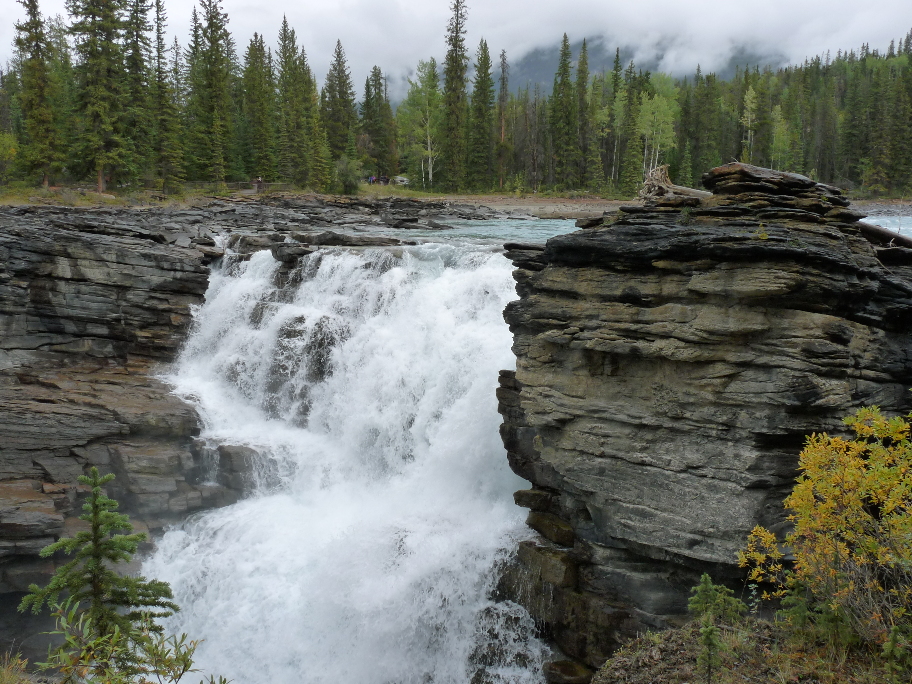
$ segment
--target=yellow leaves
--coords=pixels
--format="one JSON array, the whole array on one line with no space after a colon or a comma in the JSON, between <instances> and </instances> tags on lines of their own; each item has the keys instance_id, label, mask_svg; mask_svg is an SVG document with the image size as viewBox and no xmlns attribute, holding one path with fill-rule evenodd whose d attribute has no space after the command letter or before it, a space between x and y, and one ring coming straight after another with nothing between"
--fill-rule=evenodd
<instances>
[{"instance_id":1,"label":"yellow leaves","mask_svg":"<svg viewBox=\"0 0 912 684\"><path fill-rule=\"evenodd\" d=\"M749 568L749 581L758 584L771 584L779 588L772 592L764 591L761 596L765 600L782 596L785 591L785 568L783 562L784 554L780 551L778 542L774 534L761 526L757 526L750 532L746 549L738 553L738 567Z\"/></svg>"},{"instance_id":2,"label":"yellow leaves","mask_svg":"<svg viewBox=\"0 0 912 684\"><path fill-rule=\"evenodd\" d=\"M909 422L901 417L886 418L876 406L860 410L844 421L855 433L854 440L817 433L808 438L799 460L800 475L785 504L795 529L784 540L796 560L791 572L783 568L783 555L772 532L760 527L754 529L738 558L740 566L748 568L750 581L774 585L773 596L782 596L789 587L805 586L821 605L828 605L833 613L845 615L863 640L883 642L893 625L910 623L907 607L912 601L912 447Z\"/></svg>"}]
</instances>

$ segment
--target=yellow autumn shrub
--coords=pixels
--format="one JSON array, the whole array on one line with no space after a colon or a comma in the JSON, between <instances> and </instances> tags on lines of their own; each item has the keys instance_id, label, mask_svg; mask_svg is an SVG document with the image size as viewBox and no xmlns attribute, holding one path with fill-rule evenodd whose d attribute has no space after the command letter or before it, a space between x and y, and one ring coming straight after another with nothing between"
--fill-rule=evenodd
<instances>
[{"instance_id":1,"label":"yellow autumn shrub","mask_svg":"<svg viewBox=\"0 0 912 684\"><path fill-rule=\"evenodd\" d=\"M895 627L906 635L912 634L912 446L909 422L900 417L887 418L876 407L862 409L844 421L856 433L853 440L816 433L809 438L799 460L800 474L794 489L784 502L793 526L784 543L794 560L790 570L773 534L760 526L750 534L747 547L739 556L739 564L750 569L749 580L774 586L765 596L780 596L800 590L809 595L816 610L846 621L858 637L869 643L884 644Z\"/></svg>"}]
</instances>

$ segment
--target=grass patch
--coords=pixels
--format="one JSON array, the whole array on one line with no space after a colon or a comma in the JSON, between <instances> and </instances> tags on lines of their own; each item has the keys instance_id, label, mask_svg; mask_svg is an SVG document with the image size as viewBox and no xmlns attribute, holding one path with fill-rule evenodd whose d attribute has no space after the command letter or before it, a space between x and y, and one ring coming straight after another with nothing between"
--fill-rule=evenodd
<instances>
[{"instance_id":1,"label":"grass patch","mask_svg":"<svg viewBox=\"0 0 912 684\"><path fill-rule=\"evenodd\" d=\"M811 638L803 638L777 624L754 618L748 618L735 625L723 625L718 628L723 646L719 652L721 663L712 676L712 684L883 684L890 681L884 660L880 655L862 647L835 647L831 644ZM683 627L644 635L624 646L609 659L593 680L592 684L705 684L705 674L698 667L697 662L702 649L699 621L692 621Z\"/></svg>"},{"instance_id":2,"label":"grass patch","mask_svg":"<svg viewBox=\"0 0 912 684\"><path fill-rule=\"evenodd\" d=\"M27 661L19 656L8 652L0 658L0 684L29 684L31 681L26 674Z\"/></svg>"}]
</instances>

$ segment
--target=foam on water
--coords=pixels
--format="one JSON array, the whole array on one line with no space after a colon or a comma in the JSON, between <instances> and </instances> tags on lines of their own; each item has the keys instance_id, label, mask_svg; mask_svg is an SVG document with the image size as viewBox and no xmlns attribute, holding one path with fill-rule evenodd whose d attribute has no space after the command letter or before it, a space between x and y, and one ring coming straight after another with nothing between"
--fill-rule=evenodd
<instances>
[{"instance_id":1,"label":"foam on water","mask_svg":"<svg viewBox=\"0 0 912 684\"><path fill-rule=\"evenodd\" d=\"M266 251L212 276L206 302L196 313L192 333L171 378L177 393L197 405L204 421L203 437L213 443L251 446L262 453L256 494L236 505L198 515L165 535L142 571L171 583L182 611L167 622L166 629L205 639L197 653L198 666L245 684L323 683L386 684L398 683L538 682L546 648L532 636L532 621L518 605L490 601L496 566L526 530L509 494L524 484L509 471L498 431L495 391L498 369L512 367L511 336L501 317L504 304L515 296L508 261L488 247L428 244L406 250L400 259L382 251L317 253L297 272L298 284L279 290L272 284L278 265Z\"/></svg>"}]
</instances>

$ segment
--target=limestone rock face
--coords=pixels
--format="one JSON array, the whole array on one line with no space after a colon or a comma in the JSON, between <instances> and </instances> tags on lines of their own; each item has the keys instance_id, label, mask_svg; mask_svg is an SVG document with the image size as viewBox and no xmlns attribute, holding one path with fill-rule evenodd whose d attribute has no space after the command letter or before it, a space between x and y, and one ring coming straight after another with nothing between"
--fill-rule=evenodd
<instances>
[{"instance_id":1,"label":"limestone rock face","mask_svg":"<svg viewBox=\"0 0 912 684\"><path fill-rule=\"evenodd\" d=\"M791 489L802 444L811 432L841 432L841 419L859 406L877 404L888 413L909 411L912 401L912 249L884 243L849 210L837 190L794 175L730 165L707 175L714 197L622 209L618 220L548 240L547 246L507 245L520 299L508 305L504 315L513 332L517 369L502 372L498 396L504 420L502 435L513 471L531 482L534 489L517 493L517 503L531 507L529 524L544 536L537 555L521 550L511 583L531 582L554 597L550 608L537 607L567 653L597 666L610 646L581 642L578 634L593 627L592 610L554 611L555 602L624 606L632 624L663 625L685 612L688 591L703 570L723 581L738 576L734 558L757 523L782 532L785 524L782 500ZM522 562L541 555L576 569L544 578L542 562Z\"/></svg>"},{"instance_id":2,"label":"limestone rock face","mask_svg":"<svg viewBox=\"0 0 912 684\"><path fill-rule=\"evenodd\" d=\"M195 410L170 394L169 386L154 377L159 363L173 358L190 324L190 307L201 303L208 283L208 270L203 264L204 255L196 249L177 246L173 230L159 228L141 220L100 211L19 209L0 209L0 594L25 591L30 583L43 581L54 571L54 561L38 559L40 549L78 528L84 489L76 480L91 465L118 476L108 489L141 529L155 529L194 510L235 501L238 492L202 484L208 478Z\"/></svg>"}]
</instances>

